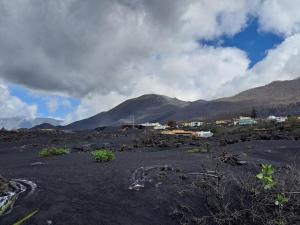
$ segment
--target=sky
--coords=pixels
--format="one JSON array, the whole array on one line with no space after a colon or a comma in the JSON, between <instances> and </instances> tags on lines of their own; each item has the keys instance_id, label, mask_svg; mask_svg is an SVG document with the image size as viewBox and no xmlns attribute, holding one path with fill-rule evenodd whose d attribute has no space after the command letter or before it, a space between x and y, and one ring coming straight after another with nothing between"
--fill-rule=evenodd
<instances>
[{"instance_id":1,"label":"sky","mask_svg":"<svg viewBox=\"0 0 300 225\"><path fill-rule=\"evenodd\" d=\"M0 0L0 118L22 117L26 118L45 117L63 119L66 124L108 110L127 99L150 93L160 94L190 101L201 99L208 100L236 94L241 91L266 84L276 80L288 80L300 77L300 2L296 0L128 0L91 0L87 1L77 0Z\"/></svg>"}]
</instances>

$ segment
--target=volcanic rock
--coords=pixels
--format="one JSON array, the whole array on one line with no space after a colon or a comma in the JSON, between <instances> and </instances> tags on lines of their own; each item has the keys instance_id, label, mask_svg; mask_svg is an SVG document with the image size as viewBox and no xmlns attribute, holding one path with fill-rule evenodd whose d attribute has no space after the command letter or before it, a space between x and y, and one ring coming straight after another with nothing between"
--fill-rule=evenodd
<instances>
[{"instance_id":1,"label":"volcanic rock","mask_svg":"<svg viewBox=\"0 0 300 225\"><path fill-rule=\"evenodd\" d=\"M4 193L9 191L10 189L9 185L9 181L5 178L0 175L0 196Z\"/></svg>"}]
</instances>

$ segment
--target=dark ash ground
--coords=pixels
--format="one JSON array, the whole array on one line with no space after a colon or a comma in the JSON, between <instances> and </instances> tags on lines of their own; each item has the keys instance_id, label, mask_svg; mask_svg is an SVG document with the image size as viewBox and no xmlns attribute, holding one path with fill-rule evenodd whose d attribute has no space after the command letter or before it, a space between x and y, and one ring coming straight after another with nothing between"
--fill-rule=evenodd
<instances>
[{"instance_id":1,"label":"dark ash ground","mask_svg":"<svg viewBox=\"0 0 300 225\"><path fill-rule=\"evenodd\" d=\"M299 168L300 158L300 134L292 134L284 132L274 134L257 132L240 135L230 134L223 136L217 136L209 140L200 140L189 138L169 138L139 130L133 132L109 131L104 130L78 133L48 132L37 131L25 132L8 132L2 131L0 135L0 174L9 179L25 179L37 183L37 190L30 196L25 194L19 198L12 212L0 219L0 225L9 225L36 209L40 211L26 224L35 225L169 225L179 224L184 219L180 213L186 207L190 208L195 215L203 216L209 213L205 205L205 200L202 194L193 189L193 183L201 178L201 174L197 176L190 173L214 171L218 165L222 168L222 172L227 175L243 176L251 171L257 173L260 163L267 163L278 167L289 165L294 165ZM106 163L97 163L92 160L90 152L100 148L116 150L116 160ZM72 151L68 155L46 158L39 158L38 151L49 146L67 147ZM236 165L222 162L219 157L224 152L239 154L239 159L248 162L244 165ZM188 149L201 145L205 142L210 142L211 153L195 154L187 153ZM129 190L137 178L144 187L137 190ZM136 170L135 178L133 175Z\"/></svg>"}]
</instances>

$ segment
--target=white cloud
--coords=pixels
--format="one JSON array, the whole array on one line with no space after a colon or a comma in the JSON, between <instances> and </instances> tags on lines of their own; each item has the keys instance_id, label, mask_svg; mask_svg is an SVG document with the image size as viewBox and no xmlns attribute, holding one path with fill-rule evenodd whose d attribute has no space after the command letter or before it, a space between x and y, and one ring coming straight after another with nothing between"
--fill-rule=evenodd
<instances>
[{"instance_id":1,"label":"white cloud","mask_svg":"<svg viewBox=\"0 0 300 225\"><path fill-rule=\"evenodd\" d=\"M275 48L268 51L267 56L263 60L258 63L251 69L245 72L242 77L237 77L230 82L227 82L222 89L224 91L228 93L228 96L247 89L268 84L272 81L279 80L289 80L294 79L300 77L300 34L296 34L285 39L285 41Z\"/></svg>"},{"instance_id":2,"label":"white cloud","mask_svg":"<svg viewBox=\"0 0 300 225\"><path fill-rule=\"evenodd\" d=\"M66 115L64 119L64 124L68 124L74 121L84 119L99 113L100 112L108 110L113 106L115 106L123 101L127 100L127 97L121 95L114 92L112 92L108 95L104 96L100 94L91 94L85 97L81 100L81 104L72 112Z\"/></svg>"},{"instance_id":3,"label":"white cloud","mask_svg":"<svg viewBox=\"0 0 300 225\"><path fill-rule=\"evenodd\" d=\"M64 107L66 109L71 109L72 108L72 104L69 100L65 99L64 100L63 99L61 103L62 107Z\"/></svg>"},{"instance_id":4,"label":"white cloud","mask_svg":"<svg viewBox=\"0 0 300 225\"><path fill-rule=\"evenodd\" d=\"M11 95L7 86L0 80L0 118L8 118L19 117L32 118L36 117L37 111L37 106L35 105L29 105L23 102L18 98L14 96Z\"/></svg>"},{"instance_id":5,"label":"white cloud","mask_svg":"<svg viewBox=\"0 0 300 225\"><path fill-rule=\"evenodd\" d=\"M257 9L257 14L258 14L262 30L275 32L281 34L285 36L289 36L300 32L300 7L299 0L264 0Z\"/></svg>"},{"instance_id":6,"label":"white cloud","mask_svg":"<svg viewBox=\"0 0 300 225\"><path fill-rule=\"evenodd\" d=\"M216 2L212 4L211 0L189 0L185 1L177 0L156 1L114 0L100 0L83 1L79 0L57 1L44 1L37 3L31 0L25 0L21 2L14 0L2 0L2 11L0 15L0 74L6 79L34 89L52 92L58 92L81 98L91 93L107 95L114 91L122 95L131 95L134 91L136 81L142 78L139 74L130 73L131 67L135 67L150 58L152 54L163 54L174 51L180 54L179 49L202 38L212 38L225 34L231 35L237 32L245 25L250 6L247 0L228 0L224 3Z\"/></svg>"},{"instance_id":7,"label":"white cloud","mask_svg":"<svg viewBox=\"0 0 300 225\"><path fill-rule=\"evenodd\" d=\"M55 1L49 0L42 1L26 0L0 0L0 76L9 81L23 85L35 90L78 98L82 101L76 111L66 117L68 121L84 118L108 109L126 99L147 93L165 94L187 100L206 99L233 94L241 90L279 79L292 78L299 72L299 63L297 63L297 54L293 54L292 48L297 49L300 19L297 0L280 1L276 0L185 0L92 0L88 1L76 0ZM284 43L268 53L267 57L252 69L248 70L249 60L244 52L235 48L210 47L199 45L198 40L219 38L224 35L231 36L241 31L247 24L249 16L258 16L261 30L275 32L288 37ZM53 113L64 104L51 99L48 103L49 112ZM65 101L65 106L70 105Z\"/></svg>"},{"instance_id":8,"label":"white cloud","mask_svg":"<svg viewBox=\"0 0 300 225\"><path fill-rule=\"evenodd\" d=\"M259 85L259 79L262 78L263 82L267 82L271 80L283 80L292 79L300 76L300 34L296 34L289 37L280 45L276 48L269 51L267 57L256 65L251 72L257 75L258 80L257 81Z\"/></svg>"},{"instance_id":9,"label":"white cloud","mask_svg":"<svg viewBox=\"0 0 300 225\"><path fill-rule=\"evenodd\" d=\"M58 103L57 99L53 98L51 98L47 101L46 105L49 113L52 114L56 112L58 108L59 103Z\"/></svg>"},{"instance_id":10,"label":"white cloud","mask_svg":"<svg viewBox=\"0 0 300 225\"><path fill-rule=\"evenodd\" d=\"M193 3L189 5L183 16L183 19L185 22L181 35L186 36L190 40L191 37L195 39L198 38L202 38L206 39L215 38L222 35L233 35L237 33L246 25L249 15L254 9L258 1L256 0L251 1L243 0L230 0L220 1L203 0L199 1L193 1Z\"/></svg>"}]
</instances>

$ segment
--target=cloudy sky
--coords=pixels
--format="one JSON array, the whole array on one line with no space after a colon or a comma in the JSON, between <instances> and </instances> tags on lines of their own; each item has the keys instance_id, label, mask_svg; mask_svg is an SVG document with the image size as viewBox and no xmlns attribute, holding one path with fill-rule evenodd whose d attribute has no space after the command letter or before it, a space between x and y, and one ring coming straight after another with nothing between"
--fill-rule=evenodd
<instances>
[{"instance_id":1,"label":"cloudy sky","mask_svg":"<svg viewBox=\"0 0 300 225\"><path fill-rule=\"evenodd\" d=\"M112 107L126 99L149 93L161 94L186 100L211 99L235 94L242 90L266 84L272 81L291 79L300 76L300 0L84 0L0 0L0 117L49 117L62 118L69 122L87 117Z\"/></svg>"}]
</instances>

